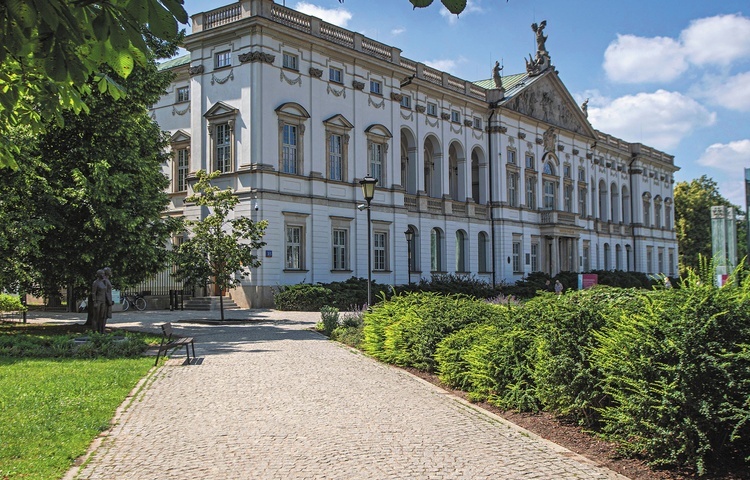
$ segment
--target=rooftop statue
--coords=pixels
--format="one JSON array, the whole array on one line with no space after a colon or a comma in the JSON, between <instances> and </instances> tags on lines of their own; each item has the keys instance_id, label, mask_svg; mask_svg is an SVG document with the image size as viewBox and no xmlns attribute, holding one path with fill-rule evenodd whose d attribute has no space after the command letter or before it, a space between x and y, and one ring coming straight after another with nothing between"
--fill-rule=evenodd
<instances>
[{"instance_id":1,"label":"rooftop statue","mask_svg":"<svg viewBox=\"0 0 750 480\"><path fill-rule=\"evenodd\" d=\"M493 69L492 77L494 82L495 88L500 89L502 89L502 80L500 72L502 71L504 67L501 67L498 61L496 61L494 66Z\"/></svg>"},{"instance_id":2,"label":"rooftop statue","mask_svg":"<svg viewBox=\"0 0 750 480\"><path fill-rule=\"evenodd\" d=\"M531 26L532 30L536 33L537 52L547 52L545 44L547 37L543 35L543 31L546 26L546 19L538 25L534 22Z\"/></svg>"}]
</instances>

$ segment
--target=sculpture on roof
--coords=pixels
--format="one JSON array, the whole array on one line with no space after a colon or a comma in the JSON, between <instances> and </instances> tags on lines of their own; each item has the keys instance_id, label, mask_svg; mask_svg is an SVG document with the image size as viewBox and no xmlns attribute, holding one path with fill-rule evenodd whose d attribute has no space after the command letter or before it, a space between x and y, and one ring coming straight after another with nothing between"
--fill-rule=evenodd
<instances>
[{"instance_id":1,"label":"sculpture on roof","mask_svg":"<svg viewBox=\"0 0 750 480\"><path fill-rule=\"evenodd\" d=\"M547 36L543 35L543 31L546 26L546 19L538 25L534 23L530 26L536 35L537 49L535 58L530 55L526 62L527 73L531 76L539 75L551 66L551 60L548 52L546 49L546 44Z\"/></svg>"},{"instance_id":2,"label":"sculpture on roof","mask_svg":"<svg viewBox=\"0 0 750 480\"><path fill-rule=\"evenodd\" d=\"M586 118L588 117L588 111L587 111L589 99L588 97L582 104L581 107L581 109L583 113Z\"/></svg>"},{"instance_id":3,"label":"sculpture on roof","mask_svg":"<svg viewBox=\"0 0 750 480\"><path fill-rule=\"evenodd\" d=\"M504 67L500 66L499 62L497 60L494 65L493 70L492 77L494 82L495 88L499 89L503 88L502 84L502 80L500 72L502 71Z\"/></svg>"}]
</instances>

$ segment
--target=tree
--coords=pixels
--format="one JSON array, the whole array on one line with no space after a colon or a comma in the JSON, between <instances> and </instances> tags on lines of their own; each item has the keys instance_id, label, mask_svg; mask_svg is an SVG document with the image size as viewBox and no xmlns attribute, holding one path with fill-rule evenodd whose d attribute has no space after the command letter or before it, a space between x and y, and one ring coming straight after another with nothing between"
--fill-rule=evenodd
<instances>
[{"instance_id":1,"label":"tree","mask_svg":"<svg viewBox=\"0 0 750 480\"><path fill-rule=\"evenodd\" d=\"M5 287L18 272L24 272L24 281L37 286L47 298L55 297L63 286L81 293L87 290L97 269L108 266L114 269L114 281L117 286L131 285L164 268L168 255L167 244L172 234L181 229L180 220L163 216L169 200L165 190L170 183L161 170L169 162L168 137L149 116L148 107L157 101L171 81L171 74L157 71L155 55L168 55L176 51L176 42L166 43L148 40L152 52L148 65L135 68L130 77L121 80L130 93L126 97L114 99L111 95L94 90L86 97L88 113L63 112L65 126L51 126L42 136L17 127L11 134L26 141L16 143L22 156L17 170L0 177L0 191L4 194L0 219L0 251L4 256L4 262L0 262L0 279Z\"/></svg>"},{"instance_id":2,"label":"tree","mask_svg":"<svg viewBox=\"0 0 750 480\"><path fill-rule=\"evenodd\" d=\"M461 13L465 9L467 4L467 0L441 0L441 3L452 13L457 15ZM433 0L409 0L415 8L424 8L430 6L433 2ZM345 0L339 0L340 4Z\"/></svg>"},{"instance_id":3,"label":"tree","mask_svg":"<svg viewBox=\"0 0 750 480\"><path fill-rule=\"evenodd\" d=\"M675 226L679 252L679 259L680 273L684 274L689 267L698 272L700 265L699 256L712 259L711 206L718 206L734 207L737 213L741 213L741 209L737 206L733 205L719 193L717 182L704 175L688 182L679 182L674 187ZM743 257L747 249L745 221L738 223L737 233L739 242L738 251L738 256Z\"/></svg>"},{"instance_id":4,"label":"tree","mask_svg":"<svg viewBox=\"0 0 750 480\"><path fill-rule=\"evenodd\" d=\"M178 22L187 24L187 14L182 5L184 0L7 0L0 3L0 122L0 167L18 165L15 159L20 153L19 146L9 141L12 130L18 126L26 126L33 135L45 131L51 118L61 125L65 118L62 113L67 110L77 113L86 112L89 107L84 98L95 88L101 93L107 92L115 98L122 96L123 90L114 77L101 68L104 64L121 78L127 78L137 65L146 66L149 60L149 49L144 38L144 30L160 40L174 39L178 32Z\"/></svg>"},{"instance_id":5,"label":"tree","mask_svg":"<svg viewBox=\"0 0 750 480\"><path fill-rule=\"evenodd\" d=\"M267 244L261 240L268 224L266 220L256 222L249 218L241 216L229 219L229 215L240 201L231 189L222 190L210 183L222 172L216 171L209 174L201 170L196 173L197 181L193 187L194 193L186 198L185 202L209 209L210 213L202 220L186 220L186 225L192 230L190 238L181 244L177 253L177 277L190 284L214 284L220 293L221 319L224 320L223 297L226 290L239 285L248 273L250 268L258 268L261 263L255 251Z\"/></svg>"}]
</instances>

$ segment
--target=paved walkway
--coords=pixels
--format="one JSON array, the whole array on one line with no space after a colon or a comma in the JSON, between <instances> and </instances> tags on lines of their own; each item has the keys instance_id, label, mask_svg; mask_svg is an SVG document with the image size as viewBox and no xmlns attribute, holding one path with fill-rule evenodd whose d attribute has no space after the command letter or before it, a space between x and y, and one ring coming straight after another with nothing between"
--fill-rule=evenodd
<instances>
[{"instance_id":1,"label":"paved walkway","mask_svg":"<svg viewBox=\"0 0 750 480\"><path fill-rule=\"evenodd\" d=\"M626 479L619 475L483 410L399 369L387 366L309 330L319 318L319 314L257 310L227 312L228 319L248 319L247 323L221 324L194 323L209 317L218 319L218 313L180 312L116 312L112 326L157 330L163 321L177 322L178 333L196 337L197 363L185 365L182 351L156 370L142 384L140 389L119 410L114 427L96 446L85 466L70 471L65 479L152 479L160 477L202 479L517 479ZM50 321L70 321L72 313L48 316Z\"/></svg>"}]
</instances>

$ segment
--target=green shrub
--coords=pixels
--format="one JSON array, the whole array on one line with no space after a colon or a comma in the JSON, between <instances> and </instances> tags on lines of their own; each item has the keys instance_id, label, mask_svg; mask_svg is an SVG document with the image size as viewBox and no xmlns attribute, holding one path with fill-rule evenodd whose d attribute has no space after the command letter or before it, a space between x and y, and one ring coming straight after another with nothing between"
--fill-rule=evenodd
<instances>
[{"instance_id":1,"label":"green shrub","mask_svg":"<svg viewBox=\"0 0 750 480\"><path fill-rule=\"evenodd\" d=\"M613 399L610 405L602 409L603 429L609 438L619 443L621 450L630 454L646 454L652 464L695 468L703 474L709 465L736 447L747 456L748 428L741 415L748 410L750 363L746 352L750 340L750 286L715 288L697 281L684 284L682 289L662 290L641 293L646 297L643 310L637 313L615 310L608 312L607 324L597 336L600 345L592 351L592 360L603 373L603 391Z\"/></svg>"},{"instance_id":2,"label":"green shrub","mask_svg":"<svg viewBox=\"0 0 750 480\"><path fill-rule=\"evenodd\" d=\"M403 366L410 366L431 372L435 365L433 356L439 341L452 332L470 323L483 323L492 317L497 306L461 295L446 296L435 293L416 293L396 296L389 301L376 305L371 312L365 315L365 321L363 347L366 352L384 361Z\"/></svg>"},{"instance_id":3,"label":"green shrub","mask_svg":"<svg viewBox=\"0 0 750 480\"><path fill-rule=\"evenodd\" d=\"M20 312L28 310L21 302L18 296L0 293L0 312Z\"/></svg>"},{"instance_id":4,"label":"green shrub","mask_svg":"<svg viewBox=\"0 0 750 480\"><path fill-rule=\"evenodd\" d=\"M93 332L85 336L69 334L65 335L35 335L31 333L25 333L10 335L0 335L0 356L19 358L130 358L139 356L149 347L143 335L126 332L124 336L120 334L102 334Z\"/></svg>"},{"instance_id":5,"label":"green shrub","mask_svg":"<svg viewBox=\"0 0 750 480\"><path fill-rule=\"evenodd\" d=\"M280 310L291 311L320 311L323 306L332 304L331 299L332 294L331 290L320 285L301 284L296 285L282 286L274 293L274 300L276 308Z\"/></svg>"},{"instance_id":6,"label":"green shrub","mask_svg":"<svg viewBox=\"0 0 750 480\"><path fill-rule=\"evenodd\" d=\"M355 348L359 348L363 337L363 326L361 325L356 326L346 325L341 325L332 331L331 339L335 340Z\"/></svg>"},{"instance_id":7,"label":"green shrub","mask_svg":"<svg viewBox=\"0 0 750 480\"><path fill-rule=\"evenodd\" d=\"M484 299L494 297L499 293L492 285L478 278L471 275L451 274L439 274L433 275L429 278L422 278L418 283L414 284L402 285L395 288L398 293L419 292L430 292L439 293L445 295L451 295L460 294L479 299Z\"/></svg>"},{"instance_id":8,"label":"green shrub","mask_svg":"<svg viewBox=\"0 0 750 480\"><path fill-rule=\"evenodd\" d=\"M329 306L323 306L321 309L321 317L323 329L323 333L328 336L330 336L334 329L339 326L339 311L337 308Z\"/></svg>"}]
</instances>

